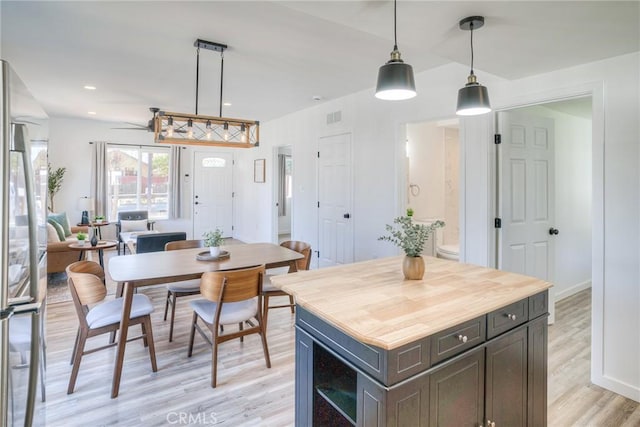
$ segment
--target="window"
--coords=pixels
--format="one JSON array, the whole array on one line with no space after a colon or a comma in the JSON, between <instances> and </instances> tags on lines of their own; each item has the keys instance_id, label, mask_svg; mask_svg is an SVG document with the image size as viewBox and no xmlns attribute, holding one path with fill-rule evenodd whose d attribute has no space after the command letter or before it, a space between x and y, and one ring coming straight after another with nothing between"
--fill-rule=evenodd
<instances>
[{"instance_id":1,"label":"window","mask_svg":"<svg viewBox=\"0 0 640 427\"><path fill-rule=\"evenodd\" d=\"M169 187L169 177L170 153L168 148L162 147L145 147L108 145L107 150L108 180L108 216L110 221L117 221L117 212L136 210L148 210L150 220L168 219Z\"/></svg>"}]
</instances>

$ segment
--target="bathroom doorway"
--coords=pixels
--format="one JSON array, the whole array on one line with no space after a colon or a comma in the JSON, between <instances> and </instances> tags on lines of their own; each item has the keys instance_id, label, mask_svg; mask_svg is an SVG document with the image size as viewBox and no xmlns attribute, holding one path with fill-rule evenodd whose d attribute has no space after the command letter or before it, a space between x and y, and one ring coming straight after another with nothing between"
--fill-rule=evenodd
<instances>
[{"instance_id":1,"label":"bathroom doorway","mask_svg":"<svg viewBox=\"0 0 640 427\"><path fill-rule=\"evenodd\" d=\"M435 239L430 239L425 248L424 254L458 261L459 253L459 188L460 164L459 119L451 119L428 122L412 123L406 124L406 182L407 188L406 207L414 210L414 222L427 224L440 219L446 223L444 228L436 230Z\"/></svg>"},{"instance_id":2,"label":"bathroom doorway","mask_svg":"<svg viewBox=\"0 0 640 427\"><path fill-rule=\"evenodd\" d=\"M278 242L280 243L291 239L292 223L293 192L292 171L293 167L292 150L292 146L279 146L277 149L277 178L274 183L276 187L274 193L277 199L276 203L277 213L277 226Z\"/></svg>"}]
</instances>

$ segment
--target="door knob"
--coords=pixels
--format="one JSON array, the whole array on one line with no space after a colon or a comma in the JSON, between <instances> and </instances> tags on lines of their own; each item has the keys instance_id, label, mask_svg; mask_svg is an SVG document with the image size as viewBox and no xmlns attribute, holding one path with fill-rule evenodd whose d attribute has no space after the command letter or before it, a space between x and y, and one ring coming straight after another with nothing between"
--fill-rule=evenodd
<instances>
[{"instance_id":1,"label":"door knob","mask_svg":"<svg viewBox=\"0 0 640 427\"><path fill-rule=\"evenodd\" d=\"M559 234L559 230L552 227L552 228L549 229L549 235L557 235Z\"/></svg>"},{"instance_id":2,"label":"door knob","mask_svg":"<svg viewBox=\"0 0 640 427\"><path fill-rule=\"evenodd\" d=\"M345 213L344 215L343 213L343 218L348 219L350 218L350 214L349 213Z\"/></svg>"},{"instance_id":3,"label":"door knob","mask_svg":"<svg viewBox=\"0 0 640 427\"><path fill-rule=\"evenodd\" d=\"M198 205L199 203L200 202L196 201L195 204Z\"/></svg>"}]
</instances>

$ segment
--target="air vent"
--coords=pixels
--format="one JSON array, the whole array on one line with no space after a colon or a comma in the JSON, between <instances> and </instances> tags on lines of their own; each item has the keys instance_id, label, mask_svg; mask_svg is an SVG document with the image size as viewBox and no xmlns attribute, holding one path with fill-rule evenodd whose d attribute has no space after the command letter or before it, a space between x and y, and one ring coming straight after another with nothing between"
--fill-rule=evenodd
<instances>
[{"instance_id":1,"label":"air vent","mask_svg":"<svg viewBox=\"0 0 640 427\"><path fill-rule=\"evenodd\" d=\"M339 122L342 120L341 111L338 111L327 114L326 120L327 125L328 125Z\"/></svg>"}]
</instances>

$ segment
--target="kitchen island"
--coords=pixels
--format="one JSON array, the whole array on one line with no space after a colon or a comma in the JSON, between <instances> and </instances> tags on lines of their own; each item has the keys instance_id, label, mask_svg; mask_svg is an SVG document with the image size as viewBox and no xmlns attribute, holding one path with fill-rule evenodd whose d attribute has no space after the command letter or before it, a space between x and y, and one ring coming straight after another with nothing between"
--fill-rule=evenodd
<instances>
[{"instance_id":1,"label":"kitchen island","mask_svg":"<svg viewBox=\"0 0 640 427\"><path fill-rule=\"evenodd\" d=\"M296 426L342 425L349 426L546 426L546 390L548 291L552 284L535 278L426 256L426 270L423 280L404 280L401 269L402 257L391 257L352 264L273 277L273 284L296 297Z\"/></svg>"}]
</instances>

